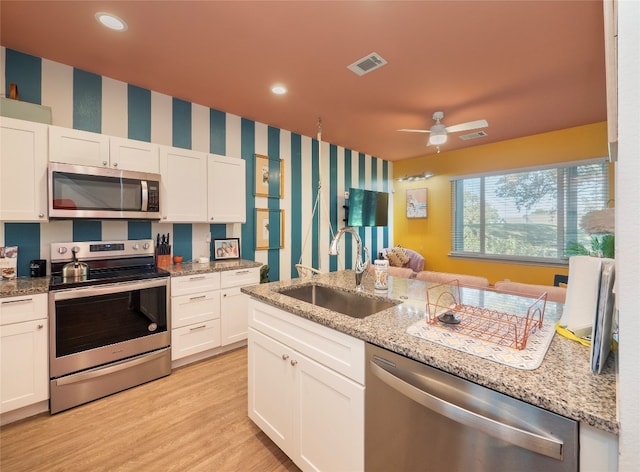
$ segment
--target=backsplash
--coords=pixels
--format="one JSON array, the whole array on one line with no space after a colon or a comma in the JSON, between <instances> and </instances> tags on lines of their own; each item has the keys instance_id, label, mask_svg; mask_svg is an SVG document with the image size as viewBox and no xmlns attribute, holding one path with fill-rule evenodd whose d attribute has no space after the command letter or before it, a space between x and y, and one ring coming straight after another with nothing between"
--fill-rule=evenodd
<instances>
[{"instance_id":1,"label":"backsplash","mask_svg":"<svg viewBox=\"0 0 640 472\"><path fill-rule=\"evenodd\" d=\"M45 223L0 223L0 245L19 245L18 276L28 276L30 259L49 259L49 246L52 242L152 238L158 233L171 233L174 254L183 256L185 261L209 254L208 238L240 237L242 258L270 264L270 280L282 280L298 276L294 266L302 258L302 263L327 271L352 266L351 251L342 251L338 261L328 256L330 224L334 232L343 225L342 194L352 186L371 190L392 191L392 163L305 136L119 81L69 66L2 47L0 51L1 69L0 86L5 92L11 82L18 83L22 100L51 107L54 125L241 158L247 162L246 224L211 225L207 224L175 224L141 221L52 221ZM254 197L253 185L255 153L284 160L284 198ZM256 250L255 208L284 210L284 247L280 249ZM372 254L390 245L391 227L361 229L361 237ZM324 210L311 218L321 175Z\"/></svg>"}]
</instances>

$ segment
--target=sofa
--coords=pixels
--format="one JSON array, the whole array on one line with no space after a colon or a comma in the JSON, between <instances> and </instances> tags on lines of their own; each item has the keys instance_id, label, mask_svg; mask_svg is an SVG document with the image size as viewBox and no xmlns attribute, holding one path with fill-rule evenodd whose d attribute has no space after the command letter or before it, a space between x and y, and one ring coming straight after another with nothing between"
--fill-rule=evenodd
<instances>
[{"instance_id":1,"label":"sofa","mask_svg":"<svg viewBox=\"0 0 640 472\"><path fill-rule=\"evenodd\" d=\"M513 282L506 280L502 281L496 282L494 287L496 292L517 294L532 297L539 297L542 293L547 292L547 301L562 303L565 302L567 288L564 287Z\"/></svg>"},{"instance_id":2,"label":"sofa","mask_svg":"<svg viewBox=\"0 0 640 472\"><path fill-rule=\"evenodd\" d=\"M433 283L446 283L456 279L460 286L464 286L474 288L489 288L489 280L485 277L461 274L431 271L421 271L416 274L415 278L421 280Z\"/></svg>"},{"instance_id":3,"label":"sofa","mask_svg":"<svg viewBox=\"0 0 640 472\"><path fill-rule=\"evenodd\" d=\"M405 267L395 267L389 266L388 271L388 275L393 277L408 278L415 278L416 274L411 268ZM370 264L369 270L371 273L375 273L375 268L374 264Z\"/></svg>"},{"instance_id":4,"label":"sofa","mask_svg":"<svg viewBox=\"0 0 640 472\"><path fill-rule=\"evenodd\" d=\"M425 260L423 256L415 251L406 248L402 248L410 260L401 266L403 268L407 268L411 269L415 273L422 271L424 267ZM388 259L388 253L394 250L396 248L384 248L380 251L385 259ZM391 266L391 260L390 263Z\"/></svg>"}]
</instances>

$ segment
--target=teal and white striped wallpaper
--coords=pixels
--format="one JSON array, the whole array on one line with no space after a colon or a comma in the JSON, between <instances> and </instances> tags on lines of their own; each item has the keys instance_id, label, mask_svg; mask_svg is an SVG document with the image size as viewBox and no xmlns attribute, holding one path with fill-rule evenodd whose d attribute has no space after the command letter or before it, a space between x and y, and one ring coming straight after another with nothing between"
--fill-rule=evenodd
<instances>
[{"instance_id":1,"label":"teal and white striped wallpaper","mask_svg":"<svg viewBox=\"0 0 640 472\"><path fill-rule=\"evenodd\" d=\"M282 280L297 276L294 265L302 258L302 263L327 271L352 267L351 251L342 250L340 258L328 257L331 227L335 231L342 226L344 193L350 186L391 192L392 163L315 139L139 87L62 64L2 47L0 51L0 90L8 94L9 83L17 83L21 100L51 107L55 125L246 159L247 222L243 224L213 225L205 224L177 224L131 221L53 221L45 223L21 223L3 222L0 226L0 245L19 245L19 276L28 275L28 261L35 258L49 258L50 242L67 241L150 238L157 233L172 233L174 254L181 254L188 260L211 253L207 238L241 237L242 258L270 264L270 280ZM252 179L256 153L274 160L284 159L284 198L254 197ZM255 208L284 209L284 249L255 250ZM361 228L361 238L374 256L379 249L391 245L392 228ZM312 218L320 177L322 182L320 211ZM270 231L271 236L280 240L279 232ZM350 236L345 235L346 244L353 245Z\"/></svg>"}]
</instances>

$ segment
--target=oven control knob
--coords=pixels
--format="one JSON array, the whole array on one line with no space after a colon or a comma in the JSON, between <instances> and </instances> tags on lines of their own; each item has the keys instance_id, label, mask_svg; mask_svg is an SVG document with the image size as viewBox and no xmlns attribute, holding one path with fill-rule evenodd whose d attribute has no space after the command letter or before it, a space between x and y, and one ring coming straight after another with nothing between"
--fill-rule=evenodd
<instances>
[{"instance_id":1,"label":"oven control knob","mask_svg":"<svg viewBox=\"0 0 640 472\"><path fill-rule=\"evenodd\" d=\"M136 250L140 249L140 248L139 244L136 243L133 245L133 249Z\"/></svg>"},{"instance_id":2,"label":"oven control knob","mask_svg":"<svg viewBox=\"0 0 640 472\"><path fill-rule=\"evenodd\" d=\"M144 243L143 245L143 249L147 250L147 248L148 250L150 246L149 243Z\"/></svg>"},{"instance_id":3,"label":"oven control knob","mask_svg":"<svg viewBox=\"0 0 640 472\"><path fill-rule=\"evenodd\" d=\"M67 248L65 247L59 247L58 249L58 253L61 254L65 254L67 252Z\"/></svg>"}]
</instances>

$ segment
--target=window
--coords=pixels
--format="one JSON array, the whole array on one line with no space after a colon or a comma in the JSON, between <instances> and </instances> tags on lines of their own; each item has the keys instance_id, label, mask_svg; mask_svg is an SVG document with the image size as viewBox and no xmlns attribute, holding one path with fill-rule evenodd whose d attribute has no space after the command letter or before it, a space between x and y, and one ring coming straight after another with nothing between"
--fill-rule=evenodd
<instances>
[{"instance_id":1,"label":"window","mask_svg":"<svg viewBox=\"0 0 640 472\"><path fill-rule=\"evenodd\" d=\"M566 262L566 248L569 243L576 242L589 245L589 236L580 226L581 219L588 211L605 209L609 200L608 175L608 163L603 159L586 162L562 164L556 166L456 178L452 182L452 255L474 257L555 263Z\"/></svg>"}]
</instances>

